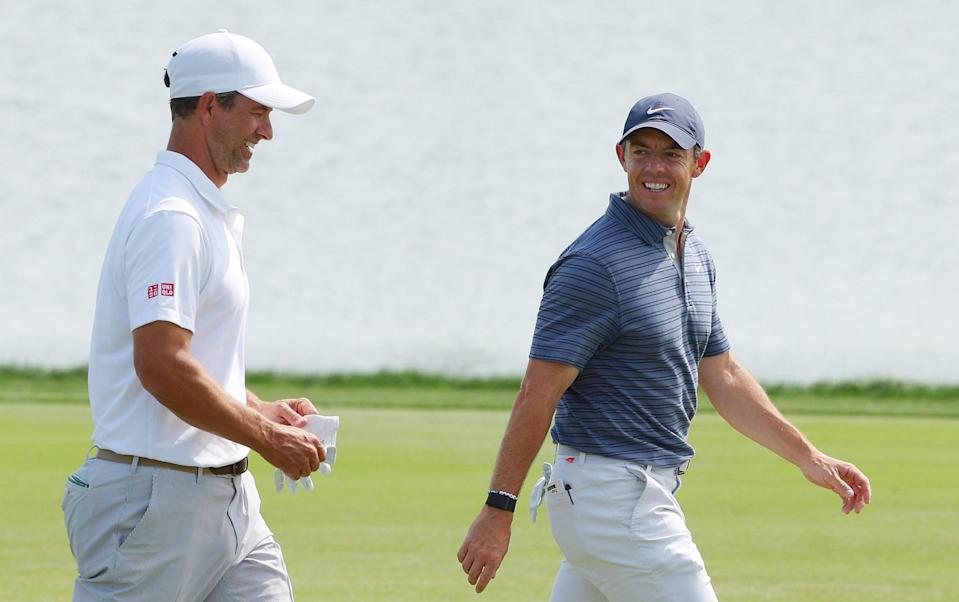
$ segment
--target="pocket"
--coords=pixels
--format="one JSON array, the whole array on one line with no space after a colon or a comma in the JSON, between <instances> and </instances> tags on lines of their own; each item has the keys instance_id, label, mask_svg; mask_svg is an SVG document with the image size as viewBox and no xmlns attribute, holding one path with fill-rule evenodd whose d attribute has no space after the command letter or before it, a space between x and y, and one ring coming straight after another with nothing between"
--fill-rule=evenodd
<instances>
[{"instance_id":1,"label":"pocket","mask_svg":"<svg viewBox=\"0 0 959 602\"><path fill-rule=\"evenodd\" d=\"M65 519L69 507L72 512L77 500L89 491L90 487L89 483L85 478L85 473L82 468L71 474L65 481L63 497L61 503L61 509L65 515Z\"/></svg>"},{"instance_id":2,"label":"pocket","mask_svg":"<svg viewBox=\"0 0 959 602\"><path fill-rule=\"evenodd\" d=\"M690 565L699 566L703 563L693 543L682 512L677 502L663 482L642 470L630 469L636 477L645 481L645 488L632 513L630 528L630 534L637 547L636 560L646 569L652 571L673 570Z\"/></svg>"},{"instance_id":3,"label":"pocket","mask_svg":"<svg viewBox=\"0 0 959 602\"><path fill-rule=\"evenodd\" d=\"M566 557L571 563L581 566L602 559L614 562L620 548L618 542L628 541L630 514L641 494L641 483L620 464L564 465L555 467L552 483L558 486L546 495L550 521L554 537Z\"/></svg>"},{"instance_id":4,"label":"pocket","mask_svg":"<svg viewBox=\"0 0 959 602\"><path fill-rule=\"evenodd\" d=\"M636 499L637 505L643 501L643 498L649 488L650 475L642 468L637 465L626 465L625 468L628 474L640 483L641 489L637 498Z\"/></svg>"},{"instance_id":5,"label":"pocket","mask_svg":"<svg viewBox=\"0 0 959 602\"><path fill-rule=\"evenodd\" d=\"M562 479L557 479L555 473L545 486L544 497L548 511L548 515L551 531L554 539L566 558L572 562L576 562L584 557L583 543L581 537L579 520L577 516L577 507L571 498L572 494L571 489L565 489L567 483Z\"/></svg>"},{"instance_id":6,"label":"pocket","mask_svg":"<svg viewBox=\"0 0 959 602\"><path fill-rule=\"evenodd\" d=\"M631 466L627 469L635 478L643 484L642 492L638 498L630 514L629 521L630 532L634 540L641 541L655 541L669 531L670 527L667 517L673 512L670 501L664 494L665 492L659 482L643 468Z\"/></svg>"},{"instance_id":7,"label":"pocket","mask_svg":"<svg viewBox=\"0 0 959 602\"><path fill-rule=\"evenodd\" d=\"M89 524L90 506L85 500L89 496L90 488L88 482L78 475L79 471L69 476L65 483L63 496L61 504L68 540L72 554L78 561L86 553L83 545L90 537L83 531Z\"/></svg>"},{"instance_id":8,"label":"pocket","mask_svg":"<svg viewBox=\"0 0 959 602\"><path fill-rule=\"evenodd\" d=\"M543 499L549 508L576 506L577 494L585 481L583 472L578 470L578 466L558 462L549 466L548 472L544 464L544 471L545 483L543 487Z\"/></svg>"},{"instance_id":9,"label":"pocket","mask_svg":"<svg viewBox=\"0 0 959 602\"><path fill-rule=\"evenodd\" d=\"M153 471L152 478L134 484L135 488L130 490L124 502L119 521L116 527L117 547L119 551L123 551L128 547L133 546L137 540L145 536L150 537L143 533L151 529L152 519L156 512L156 502L158 495L161 471Z\"/></svg>"},{"instance_id":10,"label":"pocket","mask_svg":"<svg viewBox=\"0 0 959 602\"><path fill-rule=\"evenodd\" d=\"M129 466L91 458L86 464L67 479L62 506L71 550L76 560L79 577L86 579L107 578L106 574L115 567L119 549L137 529L146 515L154 493L154 471L143 469L131 473Z\"/></svg>"}]
</instances>

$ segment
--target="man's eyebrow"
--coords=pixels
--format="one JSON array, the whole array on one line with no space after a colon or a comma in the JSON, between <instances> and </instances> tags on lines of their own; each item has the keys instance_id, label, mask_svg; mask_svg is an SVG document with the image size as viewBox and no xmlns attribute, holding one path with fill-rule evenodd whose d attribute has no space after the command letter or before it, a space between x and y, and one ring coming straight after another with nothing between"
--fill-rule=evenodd
<instances>
[{"instance_id":1,"label":"man's eyebrow","mask_svg":"<svg viewBox=\"0 0 959 602\"><path fill-rule=\"evenodd\" d=\"M674 144L663 148L663 150L676 150L683 151L688 150L681 147L678 143L674 143ZM651 149L652 146L636 142L630 142L631 147L638 147L644 149Z\"/></svg>"}]
</instances>

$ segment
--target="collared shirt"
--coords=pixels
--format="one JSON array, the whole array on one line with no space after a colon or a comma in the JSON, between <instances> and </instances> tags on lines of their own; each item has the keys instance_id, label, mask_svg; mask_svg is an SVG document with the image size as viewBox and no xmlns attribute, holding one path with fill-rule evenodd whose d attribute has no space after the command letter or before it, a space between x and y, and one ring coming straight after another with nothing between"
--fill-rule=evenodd
<instances>
[{"instance_id":1,"label":"collared shirt","mask_svg":"<svg viewBox=\"0 0 959 602\"><path fill-rule=\"evenodd\" d=\"M562 253L548 272L530 354L530 358L559 362L580 368L580 374L560 399L552 432L555 441L586 452L647 464L675 467L695 454L686 437L697 408L698 363L703 357L717 355L730 349L716 308L715 273L712 257L689 223L684 223L682 260L675 252L676 230L661 225L627 203L620 195L612 194L607 211Z\"/></svg>"},{"instance_id":2,"label":"collared shirt","mask_svg":"<svg viewBox=\"0 0 959 602\"><path fill-rule=\"evenodd\" d=\"M248 454L246 447L194 427L181 420L144 389L134 369L132 330L155 321L168 321L192 332L191 352L209 374L239 404L245 404L245 328L249 291L241 250L243 215L225 200L219 190L192 161L176 152L160 151L154 167L136 186L121 212L108 247L99 282L89 365L89 392L94 423L93 444L120 453L191 466L220 466L236 462Z\"/></svg>"}]
</instances>

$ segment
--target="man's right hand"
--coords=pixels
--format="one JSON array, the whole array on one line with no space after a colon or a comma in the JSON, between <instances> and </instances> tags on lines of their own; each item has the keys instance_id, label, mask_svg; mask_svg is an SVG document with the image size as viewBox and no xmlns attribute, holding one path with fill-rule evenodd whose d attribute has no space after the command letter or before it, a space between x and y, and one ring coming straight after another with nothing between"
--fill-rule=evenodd
<instances>
[{"instance_id":1,"label":"man's right hand","mask_svg":"<svg viewBox=\"0 0 959 602\"><path fill-rule=\"evenodd\" d=\"M531 358L511 413L490 484L492 488L518 493L531 464L542 444L561 396L580 373L575 366ZM476 593L481 593L495 576L507 552L511 533L512 512L484 506L472 525L457 555L470 584L475 585Z\"/></svg>"},{"instance_id":2,"label":"man's right hand","mask_svg":"<svg viewBox=\"0 0 959 602\"><path fill-rule=\"evenodd\" d=\"M457 555L470 584L474 585L477 593L483 592L491 579L493 579L507 552L510 538L513 513L488 506L485 506L471 526L465 539Z\"/></svg>"},{"instance_id":3,"label":"man's right hand","mask_svg":"<svg viewBox=\"0 0 959 602\"><path fill-rule=\"evenodd\" d=\"M277 423L269 422L265 443L255 450L269 463L279 469L290 478L295 480L309 475L319 469L320 463L326 460L326 452L325 448L317 437L311 433L301 428Z\"/></svg>"}]
</instances>

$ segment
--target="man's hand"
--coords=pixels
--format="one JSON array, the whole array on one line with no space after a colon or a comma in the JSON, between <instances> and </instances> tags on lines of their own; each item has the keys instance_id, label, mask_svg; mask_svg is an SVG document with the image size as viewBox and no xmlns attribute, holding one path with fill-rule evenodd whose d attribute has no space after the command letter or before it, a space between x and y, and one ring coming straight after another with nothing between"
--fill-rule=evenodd
<instances>
[{"instance_id":1,"label":"man's hand","mask_svg":"<svg viewBox=\"0 0 959 602\"><path fill-rule=\"evenodd\" d=\"M470 584L474 585L477 593L483 592L490 580L494 578L499 567L507 552L511 533L511 524L513 513L485 506L473 523L457 555Z\"/></svg>"},{"instance_id":2,"label":"man's hand","mask_svg":"<svg viewBox=\"0 0 959 602\"><path fill-rule=\"evenodd\" d=\"M729 351L719 355L705 358L700 362L700 384L719 414L738 431L796 465L810 482L836 492L843 500L843 513L854 511L858 514L871 499L869 479L854 465L822 454L800 431L781 414L752 375L734 359Z\"/></svg>"},{"instance_id":3,"label":"man's hand","mask_svg":"<svg viewBox=\"0 0 959 602\"><path fill-rule=\"evenodd\" d=\"M259 412L273 422L281 424L285 424L298 427L302 427L306 424L306 420L302 417L308 415L317 415L318 411L310 400L306 398L296 398L294 399L284 399L271 402L258 402L257 408Z\"/></svg>"},{"instance_id":4,"label":"man's hand","mask_svg":"<svg viewBox=\"0 0 959 602\"><path fill-rule=\"evenodd\" d=\"M531 358L511 413L490 484L491 489L518 493L531 464L541 447L560 397L579 374L578 367ZM475 585L476 593L481 593L495 575L508 550L513 513L485 506L472 524L457 556L470 584Z\"/></svg>"},{"instance_id":5,"label":"man's hand","mask_svg":"<svg viewBox=\"0 0 959 602\"><path fill-rule=\"evenodd\" d=\"M266 433L266 443L256 448L260 455L294 481L303 477L307 477L319 468L321 462L326 461L326 449L317 437L303 428L307 423L306 415L319 415L311 400L304 398L284 399L271 402L263 402L251 391L247 390L247 405L255 410L271 422Z\"/></svg>"},{"instance_id":6,"label":"man's hand","mask_svg":"<svg viewBox=\"0 0 959 602\"><path fill-rule=\"evenodd\" d=\"M135 371L145 389L179 418L192 426L247 446L259 452L266 460L292 478L299 478L317 470L326 457L325 448L316 436L292 425L306 424L303 415L318 413L312 403L305 398L281 400L273 403L262 402L251 392L247 390L247 404L238 404L203 368L191 352L192 332L162 319L137 328L133 332Z\"/></svg>"},{"instance_id":7,"label":"man's hand","mask_svg":"<svg viewBox=\"0 0 959 602\"><path fill-rule=\"evenodd\" d=\"M279 469L290 478L295 480L307 476L319 469L320 463L326 459L326 452L325 448L317 437L311 433L298 427L274 422L269 424L269 430L266 434L266 443L255 450L269 463Z\"/></svg>"},{"instance_id":8,"label":"man's hand","mask_svg":"<svg viewBox=\"0 0 959 602\"><path fill-rule=\"evenodd\" d=\"M871 502L871 489L869 479L853 464L830 457L820 453L799 466L805 477L811 482L822 487L836 492L843 500L842 512L846 514L852 511L860 513L866 504Z\"/></svg>"}]
</instances>

